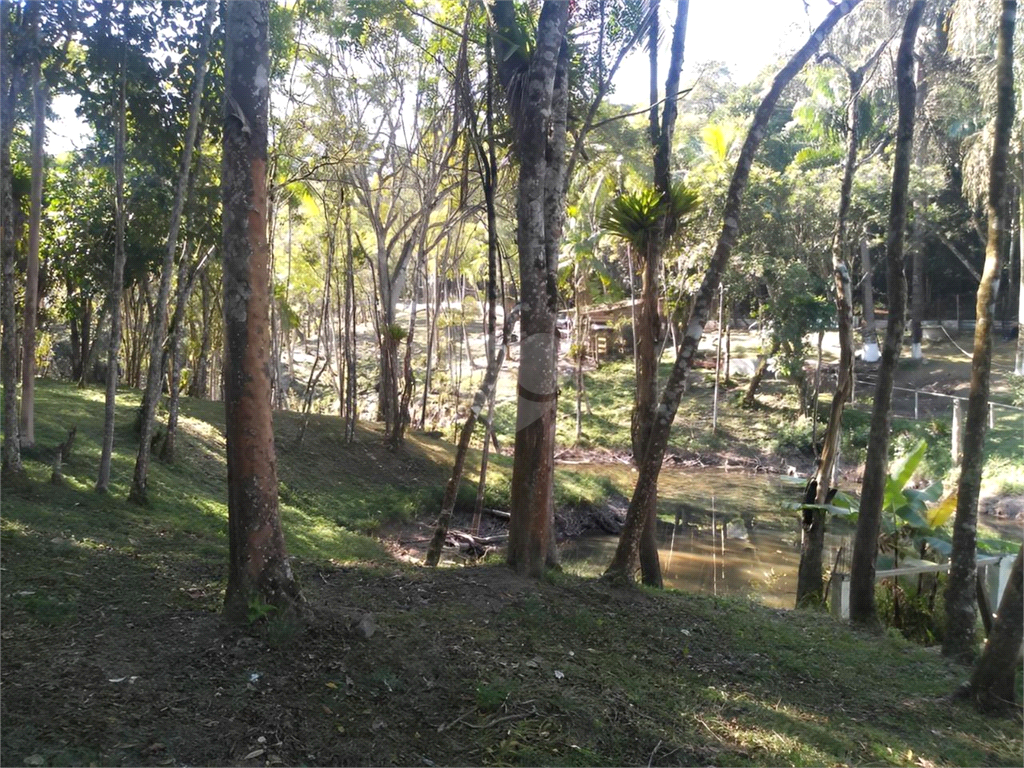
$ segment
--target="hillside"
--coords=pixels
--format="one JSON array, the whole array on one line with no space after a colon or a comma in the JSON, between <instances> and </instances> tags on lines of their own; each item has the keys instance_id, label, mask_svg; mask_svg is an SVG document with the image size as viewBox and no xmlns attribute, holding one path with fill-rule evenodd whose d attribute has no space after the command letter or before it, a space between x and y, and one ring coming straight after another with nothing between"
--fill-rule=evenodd
<instances>
[{"instance_id":1,"label":"hillside","mask_svg":"<svg viewBox=\"0 0 1024 768\"><path fill-rule=\"evenodd\" d=\"M153 464L149 508L124 502L135 452L130 430L138 395L121 396L112 494L99 498L92 490L99 449L102 392L42 382L37 405L38 450L27 458L31 486L3 488L2 549L3 765L203 765L709 764L722 765L1021 765L1021 719L989 720L946 698L966 675L962 669L896 636L867 637L818 614L773 610L743 601L646 590L611 590L599 582L559 573L540 583L516 578L498 563L428 571L395 559L393 546L371 534L397 532L431 517L448 471L449 444L418 434L397 454L385 450L373 428L361 428L355 446L343 446L337 418L314 416L301 447L294 444L301 423L297 414L277 414L282 510L287 540L309 606L304 624L292 624L254 606L251 626L230 628L218 616L227 570L222 404L186 400L177 465ZM75 424L79 433L63 486L49 483L49 452ZM562 500L598 501L608 485L563 471ZM500 460L492 493L499 503L503 480Z\"/></svg>"}]
</instances>

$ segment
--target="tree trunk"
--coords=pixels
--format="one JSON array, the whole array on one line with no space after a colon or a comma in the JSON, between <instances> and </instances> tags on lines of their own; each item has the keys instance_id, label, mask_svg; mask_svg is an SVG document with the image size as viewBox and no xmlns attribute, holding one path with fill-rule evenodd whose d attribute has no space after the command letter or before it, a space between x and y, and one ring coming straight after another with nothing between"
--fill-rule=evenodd
<instances>
[{"instance_id":1,"label":"tree trunk","mask_svg":"<svg viewBox=\"0 0 1024 768\"><path fill-rule=\"evenodd\" d=\"M742 407L750 409L755 407L756 403L756 394L767 372L770 359L777 353L779 346L778 342L773 338L771 345L768 351L759 357L757 366L748 384L748 387L742 402Z\"/></svg>"},{"instance_id":2,"label":"tree trunk","mask_svg":"<svg viewBox=\"0 0 1024 768\"><path fill-rule=\"evenodd\" d=\"M209 361L212 343L212 328L213 322L211 288L207 276L203 275L200 279L202 318L202 326L198 356L194 365L192 378L190 382L189 393L191 397L207 399L210 395L209 382Z\"/></svg>"},{"instance_id":3,"label":"tree trunk","mask_svg":"<svg viewBox=\"0 0 1024 768\"><path fill-rule=\"evenodd\" d=\"M997 103L988 195L988 233L985 262L977 294L976 319L970 390L962 449L963 454L958 488L957 507L954 519L950 568L945 595L947 621L942 654L964 662L972 661L975 653L976 598L973 586L975 580L978 503L984 462L984 444L988 421L988 402L990 390L996 286L1001 266L1000 257L1008 226L1005 202L1009 146L1014 114L1013 69L1013 39L1016 8L1016 0L1003 0L996 67Z\"/></svg>"},{"instance_id":4,"label":"tree trunk","mask_svg":"<svg viewBox=\"0 0 1024 768\"><path fill-rule=\"evenodd\" d=\"M897 58L897 88L899 111L890 211L886 247L888 304L889 310L885 340L875 393L861 494L860 510L851 564L850 619L855 623L874 627L878 622L875 607L875 565L884 491L887 475L891 417L891 403L895 371L901 348L906 319L906 281L904 273L904 239L908 202L908 187L912 155L916 88L913 72L914 45L924 6L924 0L916 0L907 17Z\"/></svg>"},{"instance_id":5,"label":"tree trunk","mask_svg":"<svg viewBox=\"0 0 1024 768\"><path fill-rule=\"evenodd\" d=\"M852 392L854 371L854 344L852 286L849 266L844 256L846 244L846 222L849 209L859 141L859 97L865 73L877 57L873 56L857 70L847 69L850 92L847 115L847 151L836 223L831 247L834 294L839 331L840 351L837 386L831 404L828 424L823 440L823 446L814 477L805 492L805 501L820 505L827 503L832 492L831 484L840 449L843 410ZM822 572L826 511L822 509L805 509L803 513L803 540L799 570L796 605L821 605L824 601L824 586ZM821 358L821 334L819 334L818 357L815 385L815 405L812 417L817 424L817 404Z\"/></svg>"},{"instance_id":6,"label":"tree trunk","mask_svg":"<svg viewBox=\"0 0 1024 768\"><path fill-rule=\"evenodd\" d=\"M116 396L118 381L118 359L120 350L122 317L121 309L126 256L124 242L127 211L125 207L124 191L126 126L127 119L126 90L128 42L125 38L122 42L122 56L120 65L114 151L115 201L115 251L112 284L110 296L111 329L107 360L104 429L96 490L105 494L109 487L114 437ZM130 12L130 3L126 0L123 4L123 19L126 25Z\"/></svg>"},{"instance_id":7,"label":"tree trunk","mask_svg":"<svg viewBox=\"0 0 1024 768\"><path fill-rule=\"evenodd\" d=\"M466 459L474 428L482 410L494 396L494 391L500 371L507 353L511 331L519 311L518 307L506 316L502 344L498 353L490 360L484 380L476 393L468 415L460 433L452 474L447 484L434 534L428 546L424 563L429 566L436 566L439 561L454 509ZM484 439L488 440L488 432L485 428Z\"/></svg>"},{"instance_id":8,"label":"tree trunk","mask_svg":"<svg viewBox=\"0 0 1024 768\"><path fill-rule=\"evenodd\" d=\"M10 51L12 45L10 24L0 24L0 58L7 66L0 73L0 268L3 272L0 287L0 322L2 326L2 354L0 358L0 375L3 392L3 436L1 465L4 475L23 473L20 449L18 396L17 385L17 326L15 300L15 272L17 256L17 240L14 229L13 169L11 155L16 107L24 86L24 65L26 53L21 45ZM39 6L31 3L26 14L31 13L33 17L24 19L24 24L34 30Z\"/></svg>"},{"instance_id":9,"label":"tree trunk","mask_svg":"<svg viewBox=\"0 0 1024 768\"><path fill-rule=\"evenodd\" d=\"M928 203L926 194L918 194L913 202L912 210L914 215L913 232L914 251L912 257L912 279L910 295L911 311L911 358L915 360L923 359L922 343L923 339L923 321L925 302L924 269L925 265L925 230L924 221ZM917 93L915 101L917 114L923 117L925 100L927 95L927 84L924 74L926 67L923 57L919 57L917 65L917 75L916 79ZM920 169L924 167L927 159L927 132L921 131L917 138L914 165Z\"/></svg>"},{"instance_id":10,"label":"tree trunk","mask_svg":"<svg viewBox=\"0 0 1024 768\"><path fill-rule=\"evenodd\" d=\"M663 391L627 514L627 518L613 559L604 576L614 581L631 582L635 571L642 527L650 504L656 500L657 482L673 422L688 374L726 266L739 233L739 220L744 192L756 152L764 137L777 102L783 90L816 51L830 30L858 4L860 0L844 0L833 8L809 39L778 74L756 112L732 177L723 212L723 228L707 272L693 301L684 337L671 373Z\"/></svg>"},{"instance_id":11,"label":"tree trunk","mask_svg":"<svg viewBox=\"0 0 1024 768\"><path fill-rule=\"evenodd\" d=\"M494 35L499 75L506 94L519 162L517 201L517 236L522 304L521 355L518 382L519 397L511 494L512 498L508 553L508 564L519 573L539 576L550 561L552 536L554 448L557 388L556 369L557 340L556 317L557 230L564 214L566 113L568 102L568 51L566 36L569 4L547 0L540 12L533 55L508 43L517 28L513 3L502 0L492 5L492 18L499 29Z\"/></svg>"},{"instance_id":12,"label":"tree trunk","mask_svg":"<svg viewBox=\"0 0 1024 768\"><path fill-rule=\"evenodd\" d=\"M873 270L871 262L870 251L866 238L862 237L860 241L860 248L861 262L863 274L862 280L863 324L863 341L862 358L864 362L871 363L877 362L880 358L874 309Z\"/></svg>"},{"instance_id":13,"label":"tree trunk","mask_svg":"<svg viewBox=\"0 0 1024 768\"><path fill-rule=\"evenodd\" d=\"M1019 278L1017 332L1017 341L1014 370L1016 375L1024 376L1024 135L1021 139L1020 156L1021 175L1020 182L1020 198L1018 206L1019 221L1018 230L1019 241L1018 250L1019 263L1018 274Z\"/></svg>"},{"instance_id":14,"label":"tree trunk","mask_svg":"<svg viewBox=\"0 0 1024 768\"><path fill-rule=\"evenodd\" d=\"M163 367L170 370L168 417L167 429L160 455L161 460L169 463L174 461L175 454L176 432L178 422L181 378L181 339L185 322L185 311L195 285L196 278L203 268L213 249L212 247L188 275L188 261L183 259L179 266L178 287L174 313L169 327L168 340Z\"/></svg>"},{"instance_id":15,"label":"tree trunk","mask_svg":"<svg viewBox=\"0 0 1024 768\"><path fill-rule=\"evenodd\" d=\"M1024 638L1024 587L1022 575L1022 559L1024 551L1019 551L1012 568L1010 577L999 605L991 635L973 671L971 679L960 695L973 701L978 710L984 713L1003 714L1014 708L1016 671L1020 664L1022 642Z\"/></svg>"},{"instance_id":16,"label":"tree trunk","mask_svg":"<svg viewBox=\"0 0 1024 768\"><path fill-rule=\"evenodd\" d=\"M34 125L31 138L32 154L29 230L24 307L22 369L22 396L20 420L20 443L22 447L31 447L35 445L34 428L34 410L35 354L36 345L35 334L38 307L40 226L42 213L43 174L45 169L44 146L46 130L46 111L48 94L46 82L42 75L40 59L43 51L38 51L32 64Z\"/></svg>"},{"instance_id":17,"label":"tree trunk","mask_svg":"<svg viewBox=\"0 0 1024 768\"><path fill-rule=\"evenodd\" d=\"M269 279L269 251L266 236L266 176L269 93L269 1L227 3L226 7L225 78L225 115L222 164L225 354L224 378L226 415L229 530L229 570L224 613L233 621L245 621L252 605L265 603L287 612L303 602L289 565L278 507L278 488L270 396Z\"/></svg>"},{"instance_id":18,"label":"tree trunk","mask_svg":"<svg viewBox=\"0 0 1024 768\"><path fill-rule=\"evenodd\" d=\"M193 152L198 131L208 52L218 0L207 0L204 28L196 59L192 97L183 147L179 177L176 185L157 298L154 310L152 335L150 340L149 363L141 412L140 441L129 499L139 505L148 502L147 485L148 473L157 405L160 399L167 356L163 353L168 327L168 308L177 242L189 183Z\"/></svg>"}]
</instances>

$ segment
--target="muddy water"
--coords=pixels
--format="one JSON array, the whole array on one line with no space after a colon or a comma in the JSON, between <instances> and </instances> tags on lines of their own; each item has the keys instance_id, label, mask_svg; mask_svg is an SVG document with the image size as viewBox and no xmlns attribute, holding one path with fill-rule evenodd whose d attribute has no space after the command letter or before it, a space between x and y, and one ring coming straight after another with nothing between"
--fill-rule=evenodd
<instances>
[{"instance_id":1,"label":"muddy water","mask_svg":"<svg viewBox=\"0 0 1024 768\"><path fill-rule=\"evenodd\" d=\"M662 569L666 587L689 591L748 597L774 607L794 607L800 552L800 534L797 513L781 508L781 502L799 495L799 489L785 484L774 476L716 469L666 469L662 471L659 487L659 538ZM562 548L563 565L570 571L596 575L611 561L618 538L613 535L595 535L568 541ZM849 533L844 531L827 535L825 558L831 563L838 549L845 545L849 552ZM621 485L629 468L595 467L586 470L612 475Z\"/></svg>"}]
</instances>

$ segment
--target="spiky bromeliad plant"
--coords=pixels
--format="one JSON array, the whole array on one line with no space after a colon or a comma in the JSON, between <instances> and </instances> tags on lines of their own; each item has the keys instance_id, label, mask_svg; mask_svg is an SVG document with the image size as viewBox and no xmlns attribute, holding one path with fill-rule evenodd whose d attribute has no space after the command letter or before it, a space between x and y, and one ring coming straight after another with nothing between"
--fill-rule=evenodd
<instances>
[{"instance_id":1,"label":"spiky bromeliad plant","mask_svg":"<svg viewBox=\"0 0 1024 768\"><path fill-rule=\"evenodd\" d=\"M684 218L695 210L700 202L698 194L681 183L673 185L668 194L663 194L651 185L644 185L634 191L627 191L613 198L605 207L600 218L601 227L608 233L628 241L633 248L644 253L657 233L659 224L665 217L673 226L673 230L685 223Z\"/></svg>"}]
</instances>

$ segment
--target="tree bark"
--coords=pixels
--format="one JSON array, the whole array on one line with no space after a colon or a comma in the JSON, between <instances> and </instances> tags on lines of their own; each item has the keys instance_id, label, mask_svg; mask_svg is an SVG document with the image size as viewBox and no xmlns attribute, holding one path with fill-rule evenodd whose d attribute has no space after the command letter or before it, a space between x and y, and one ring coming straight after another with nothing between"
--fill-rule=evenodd
<instances>
[{"instance_id":1,"label":"tree bark","mask_svg":"<svg viewBox=\"0 0 1024 768\"><path fill-rule=\"evenodd\" d=\"M860 241L860 248L861 262L863 274L862 280L863 324L863 341L862 358L864 362L874 363L878 361L880 356L874 309L873 270L871 262L870 251L866 238L862 237Z\"/></svg>"},{"instance_id":2,"label":"tree bark","mask_svg":"<svg viewBox=\"0 0 1024 768\"><path fill-rule=\"evenodd\" d=\"M942 650L943 654L963 662L970 662L975 654L976 597L973 587L976 576L976 548L978 505L984 460L984 445L988 422L988 404L992 363L993 329L997 283L1001 267L1000 258L1008 227L1005 201L1010 138L1013 126L1014 109L1013 76L1013 40L1017 0L1003 0L999 30L996 69L997 103L988 195L988 233L985 262L977 294L976 319L970 390L962 448L963 455L958 488L957 508L954 519L950 568L945 595L947 621Z\"/></svg>"},{"instance_id":3,"label":"tree bark","mask_svg":"<svg viewBox=\"0 0 1024 768\"><path fill-rule=\"evenodd\" d=\"M0 287L0 322L2 326L2 355L0 359L0 375L3 392L3 439L0 466L5 475L19 475L23 473L20 448L17 378L17 325L15 301L15 272L17 256L17 241L14 224L13 171L11 153L16 105L23 92L25 75L24 68L27 57L26 40L11 40L11 24L0 24L0 60L11 65L0 70L0 269L2 276ZM35 30L39 5L30 3L22 20L22 26Z\"/></svg>"},{"instance_id":4,"label":"tree bark","mask_svg":"<svg viewBox=\"0 0 1024 768\"><path fill-rule=\"evenodd\" d=\"M302 602L287 556L278 505L278 487L270 395L269 280L269 251L266 236L267 195L266 188L270 58L269 53L269 1L251 1L226 4L225 79L225 115L222 164L225 355L224 379L226 415L228 485L229 570L224 612L233 621L245 621L251 604L263 602L288 613Z\"/></svg>"},{"instance_id":5,"label":"tree bark","mask_svg":"<svg viewBox=\"0 0 1024 768\"><path fill-rule=\"evenodd\" d=\"M114 437L116 396L118 381L118 360L121 342L122 318L121 312L124 283L124 269L126 258L124 243L126 219L124 192L126 125L127 119L126 90L128 42L125 38L122 42L122 57L120 65L114 151L115 199L115 250L112 283L110 297L111 329L107 360L104 429L96 490L105 494L109 487ZM130 2L123 0L123 19L126 26L130 11Z\"/></svg>"},{"instance_id":6,"label":"tree bark","mask_svg":"<svg viewBox=\"0 0 1024 768\"><path fill-rule=\"evenodd\" d=\"M1019 241L1018 250L1018 271L1019 282L1018 297L1017 340L1014 371L1016 375L1024 376L1024 136L1021 137L1020 156L1021 176L1020 180L1018 212L1019 217L1018 232Z\"/></svg>"},{"instance_id":7,"label":"tree bark","mask_svg":"<svg viewBox=\"0 0 1024 768\"><path fill-rule=\"evenodd\" d=\"M212 248L201 258L189 275L187 260L183 259L179 266L178 287L174 312L169 328L167 345L164 352L165 360L163 367L170 370L168 417L167 430L160 454L161 461L172 463L175 457L176 438L180 401L181 371L181 339L185 322L185 311L195 285L196 278L203 269L214 248Z\"/></svg>"},{"instance_id":8,"label":"tree bark","mask_svg":"<svg viewBox=\"0 0 1024 768\"><path fill-rule=\"evenodd\" d=\"M852 392L854 371L854 343L852 285L849 266L845 257L847 217L851 201L859 138L859 97L865 75L887 43L856 70L846 68L850 91L847 113L847 149L836 223L831 246L834 300L837 309L840 349L837 385L831 404L828 424L823 440L823 446L814 477L805 492L805 499L817 505L824 505L830 497L833 473L837 463L840 449L843 411ZM824 602L823 561L824 537L827 517L825 509L806 509L803 513L803 541L799 566L796 605L820 605ZM816 372L814 421L817 420L818 372ZM818 370L821 362L821 337L819 333Z\"/></svg>"},{"instance_id":9,"label":"tree bark","mask_svg":"<svg viewBox=\"0 0 1024 768\"><path fill-rule=\"evenodd\" d=\"M913 70L914 46L924 7L924 0L915 0L906 19L896 63L899 112L886 252L889 315L874 399L857 528L851 564L850 617L854 623L875 627L878 622L875 607L875 565L883 499L888 467L888 449L891 427L891 403L895 371L901 348L906 319L906 281L904 273L904 238L907 216L909 179L912 155L916 88Z\"/></svg>"},{"instance_id":10,"label":"tree bark","mask_svg":"<svg viewBox=\"0 0 1024 768\"><path fill-rule=\"evenodd\" d=\"M662 218L654 236L649 239L647 248L637 252L642 278L640 309L635 328L636 371L636 388L631 432L634 462L638 464L642 461L654 420L658 396L658 366L662 327L659 305L663 255L674 232L676 222L670 214ZM650 58L652 70L652 94L650 129L655 187L664 197L671 194L671 149L677 112L677 97L684 54L686 28L688 15L688 0L678 0L665 88L665 98L659 115L656 83L657 65L657 30L653 26L650 31ZM659 588L663 586L656 535L657 509L655 492L645 514L645 520L640 542L639 557L643 584Z\"/></svg>"},{"instance_id":11,"label":"tree bark","mask_svg":"<svg viewBox=\"0 0 1024 768\"><path fill-rule=\"evenodd\" d=\"M557 352L556 306L557 234L555 230L564 212L566 110L568 102L568 49L566 39L569 4L547 0L540 11L534 50L530 56L510 43L518 29L513 3L502 0L491 5L492 20L498 28L495 40L499 78L505 91L519 164L517 199L517 239L519 258L522 313L521 356L518 378L519 395L511 496L512 500L508 554L509 565L517 572L538 577L548 565L552 538L554 446L557 388L555 360Z\"/></svg>"},{"instance_id":12,"label":"tree bark","mask_svg":"<svg viewBox=\"0 0 1024 768\"><path fill-rule=\"evenodd\" d=\"M1022 559L1024 552L1019 551L1012 568L1010 577L999 605L991 635L973 671L970 681L960 695L973 701L978 710L984 713L999 714L1012 710L1015 700L1015 688L1016 672L1020 663L1022 642L1024 638L1024 587L1022 575Z\"/></svg>"},{"instance_id":13,"label":"tree bark","mask_svg":"<svg viewBox=\"0 0 1024 768\"><path fill-rule=\"evenodd\" d=\"M24 306L22 368L22 397L20 419L20 443L23 448L34 446L34 388L36 368L35 355L36 346L35 335L38 305L40 232L42 209L42 194L45 165L44 146L46 131L46 110L48 99L48 89L41 70L42 51L36 51L32 65L34 122L31 141L32 159L29 228L29 243L26 270L26 284Z\"/></svg>"},{"instance_id":14,"label":"tree bark","mask_svg":"<svg viewBox=\"0 0 1024 768\"><path fill-rule=\"evenodd\" d=\"M723 227L708 270L694 299L686 329L674 366L663 390L628 511L626 520L615 555L605 574L612 581L631 582L635 571L641 533L648 505L656 499L657 480L669 439L671 427L682 395L686 377L689 372L723 274L738 236L742 199L756 152L766 133L769 121L782 91L817 50L830 30L858 4L860 0L843 0L833 8L807 41L793 56L776 77L756 112L732 177L723 212Z\"/></svg>"},{"instance_id":15,"label":"tree bark","mask_svg":"<svg viewBox=\"0 0 1024 768\"><path fill-rule=\"evenodd\" d=\"M923 359L922 343L923 339L923 323L925 300L924 290L925 244L925 231L924 220L928 203L926 194L918 194L913 202L912 209L914 214L913 233L914 250L912 256L910 301L911 329L911 358L915 360ZM923 118L925 101L927 94L927 82L924 74L926 67L922 57L918 59L916 82L917 90L915 102L917 114ZM927 159L927 134L923 131L918 134L914 163L919 168L923 168Z\"/></svg>"},{"instance_id":16,"label":"tree bark","mask_svg":"<svg viewBox=\"0 0 1024 768\"><path fill-rule=\"evenodd\" d=\"M518 307L506 316L502 344L497 354L490 360L484 380L475 395L469 413L461 430L451 477L447 484L434 534L428 546L424 563L428 566L436 566L439 562L452 517L473 431L483 409L493 397L497 379L506 356L512 327L519 312ZM485 443L488 438L489 423L484 434Z\"/></svg>"},{"instance_id":17,"label":"tree bark","mask_svg":"<svg viewBox=\"0 0 1024 768\"><path fill-rule=\"evenodd\" d=\"M189 181L193 154L198 132L208 53L217 6L217 0L207 0L204 25L196 59L192 97L184 140L179 177L176 185L157 298L154 310L152 335L150 340L149 363L141 412L140 441L129 499L139 505L148 502L147 483L156 411L161 394L167 356L163 353L168 327L168 309L175 254Z\"/></svg>"}]
</instances>

